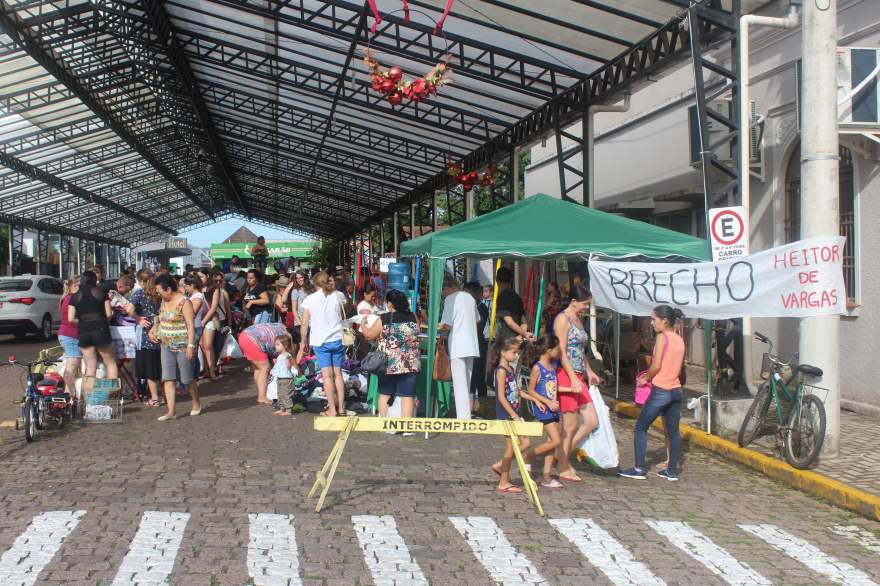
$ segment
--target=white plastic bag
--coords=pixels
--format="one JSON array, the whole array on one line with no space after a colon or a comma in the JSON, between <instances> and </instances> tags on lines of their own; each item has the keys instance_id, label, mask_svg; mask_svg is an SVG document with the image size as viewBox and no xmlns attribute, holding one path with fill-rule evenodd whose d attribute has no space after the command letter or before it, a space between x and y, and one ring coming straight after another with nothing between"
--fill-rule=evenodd
<instances>
[{"instance_id":1,"label":"white plastic bag","mask_svg":"<svg viewBox=\"0 0 880 586\"><path fill-rule=\"evenodd\" d=\"M615 435L611 425L609 409L605 403L597 386L593 385L589 389L591 398L596 410L598 421L598 426L576 449L577 460L585 460L594 466L605 469L614 468L619 465L619 454Z\"/></svg>"},{"instance_id":2,"label":"white plastic bag","mask_svg":"<svg viewBox=\"0 0 880 586\"><path fill-rule=\"evenodd\" d=\"M235 337L231 334L227 335L227 336L220 354L220 358L230 358L232 359L243 358L243 354Z\"/></svg>"},{"instance_id":3,"label":"white plastic bag","mask_svg":"<svg viewBox=\"0 0 880 586\"><path fill-rule=\"evenodd\" d=\"M267 400L278 400L278 378L272 377L267 386Z\"/></svg>"}]
</instances>

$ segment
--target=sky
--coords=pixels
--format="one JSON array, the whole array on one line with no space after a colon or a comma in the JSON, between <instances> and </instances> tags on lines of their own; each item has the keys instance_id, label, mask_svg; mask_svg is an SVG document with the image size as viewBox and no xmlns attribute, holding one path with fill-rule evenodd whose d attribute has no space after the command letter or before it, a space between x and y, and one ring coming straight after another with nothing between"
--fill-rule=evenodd
<instances>
[{"instance_id":1,"label":"sky","mask_svg":"<svg viewBox=\"0 0 880 586\"><path fill-rule=\"evenodd\" d=\"M207 248L213 243L220 243L228 237L240 227L244 226L256 234L261 235L268 239L305 239L304 235L276 228L269 228L262 224L258 224L239 219L230 219L192 230L182 231L178 236L188 238L188 243L203 248Z\"/></svg>"}]
</instances>

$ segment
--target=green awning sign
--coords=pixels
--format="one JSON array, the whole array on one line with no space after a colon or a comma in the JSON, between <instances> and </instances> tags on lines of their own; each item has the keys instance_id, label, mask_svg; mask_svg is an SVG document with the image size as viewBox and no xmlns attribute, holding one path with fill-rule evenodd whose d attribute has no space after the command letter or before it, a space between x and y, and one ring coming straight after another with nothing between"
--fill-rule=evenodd
<instances>
[{"instance_id":1,"label":"green awning sign","mask_svg":"<svg viewBox=\"0 0 880 586\"><path fill-rule=\"evenodd\" d=\"M291 257L298 258L305 258L311 251L316 243L313 241L285 241L281 242L267 242L266 245L269 251L269 257L274 259ZM211 245L210 253L211 259L227 259L233 256L237 256L242 259L247 259L251 258L250 251L256 243L252 242L250 243L237 243L229 244L223 243Z\"/></svg>"}]
</instances>

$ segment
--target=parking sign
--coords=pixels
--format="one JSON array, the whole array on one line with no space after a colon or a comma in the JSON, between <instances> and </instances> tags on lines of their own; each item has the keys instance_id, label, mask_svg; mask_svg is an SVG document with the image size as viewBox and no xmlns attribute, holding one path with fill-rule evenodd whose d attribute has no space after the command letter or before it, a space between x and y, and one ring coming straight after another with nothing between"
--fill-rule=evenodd
<instances>
[{"instance_id":1,"label":"parking sign","mask_svg":"<svg viewBox=\"0 0 880 586\"><path fill-rule=\"evenodd\" d=\"M715 208L709 210L709 221L713 260L717 262L738 259L749 255L748 239L748 219L742 206Z\"/></svg>"}]
</instances>

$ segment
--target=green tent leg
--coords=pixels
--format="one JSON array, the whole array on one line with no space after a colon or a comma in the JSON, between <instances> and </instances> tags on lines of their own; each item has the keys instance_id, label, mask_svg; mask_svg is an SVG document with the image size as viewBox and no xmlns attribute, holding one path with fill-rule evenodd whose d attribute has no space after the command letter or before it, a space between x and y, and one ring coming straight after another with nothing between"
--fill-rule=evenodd
<instances>
[{"instance_id":1,"label":"green tent leg","mask_svg":"<svg viewBox=\"0 0 880 586\"><path fill-rule=\"evenodd\" d=\"M379 396L378 385L378 376L371 374L368 378L368 396L367 401L375 413L378 409L378 400Z\"/></svg>"},{"instance_id":2,"label":"green tent leg","mask_svg":"<svg viewBox=\"0 0 880 586\"><path fill-rule=\"evenodd\" d=\"M434 416L433 409L433 399L432 393L434 385L430 382L434 366L434 359L437 341L437 328L440 316L441 293L445 267L445 259L430 258L429 263L429 279L428 296L429 300L428 311L428 347L427 374L429 382L427 389L425 412L427 417Z\"/></svg>"}]
</instances>

